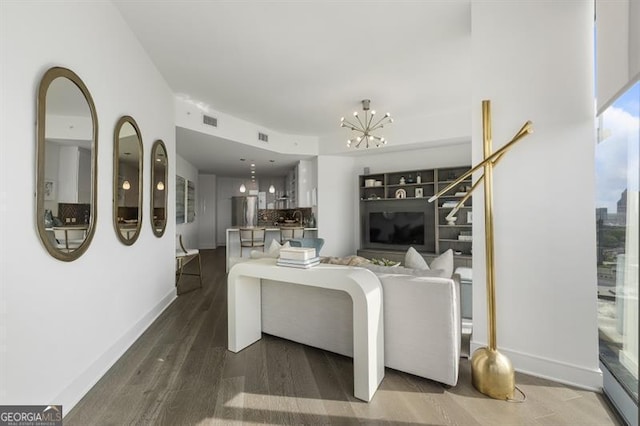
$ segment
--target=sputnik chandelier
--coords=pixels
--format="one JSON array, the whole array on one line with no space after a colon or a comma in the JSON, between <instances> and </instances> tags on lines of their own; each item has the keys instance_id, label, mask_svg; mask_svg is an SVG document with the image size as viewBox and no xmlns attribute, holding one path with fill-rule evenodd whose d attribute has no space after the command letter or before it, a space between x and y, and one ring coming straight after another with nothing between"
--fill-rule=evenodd
<instances>
[{"instance_id":1,"label":"sputnik chandelier","mask_svg":"<svg viewBox=\"0 0 640 426\"><path fill-rule=\"evenodd\" d=\"M347 146L358 148L364 143L364 148L374 147L378 147L387 143L384 137L379 136L372 134L377 130L383 128L385 124L391 124L393 120L388 112L374 124L375 110L370 110L370 100L365 98L362 102L362 106L364 113L363 121L356 110L353 114L355 120L357 120L357 123L348 122L343 116L341 119L341 127L349 128L353 133L354 138L350 138L347 142Z\"/></svg>"}]
</instances>

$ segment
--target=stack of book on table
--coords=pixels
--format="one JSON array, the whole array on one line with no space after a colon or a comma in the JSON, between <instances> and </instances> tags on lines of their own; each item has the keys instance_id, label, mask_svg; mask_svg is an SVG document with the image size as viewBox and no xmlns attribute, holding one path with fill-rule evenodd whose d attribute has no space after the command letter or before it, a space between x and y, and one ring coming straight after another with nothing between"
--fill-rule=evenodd
<instances>
[{"instance_id":1,"label":"stack of book on table","mask_svg":"<svg viewBox=\"0 0 640 426\"><path fill-rule=\"evenodd\" d=\"M317 265L320 263L320 259L316 254L315 248L290 247L291 248L282 248L280 251L280 255L277 261L277 265L282 266L306 269Z\"/></svg>"}]
</instances>

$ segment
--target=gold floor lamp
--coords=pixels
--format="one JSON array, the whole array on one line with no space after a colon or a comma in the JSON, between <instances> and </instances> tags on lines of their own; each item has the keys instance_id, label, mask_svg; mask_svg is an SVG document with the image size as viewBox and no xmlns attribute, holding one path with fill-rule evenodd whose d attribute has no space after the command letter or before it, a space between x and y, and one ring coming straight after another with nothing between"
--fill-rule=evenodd
<instances>
[{"instance_id":1,"label":"gold floor lamp","mask_svg":"<svg viewBox=\"0 0 640 426\"><path fill-rule=\"evenodd\" d=\"M483 347L475 350L471 358L472 382L475 388L482 393L496 399L509 400L514 398L515 384L514 369L509 359L497 350L496 334L495 278L494 255L493 199L493 168L513 145L525 136L532 132L532 121L527 121L512 139L501 148L492 153L491 109L489 100L482 100L483 131L483 148L484 160L465 173L448 186L427 200L432 202L458 185L479 169L484 167L484 172L471 188L446 217L447 220L451 219L481 182L484 181L485 244L486 260L487 309L488 325L488 347Z\"/></svg>"}]
</instances>

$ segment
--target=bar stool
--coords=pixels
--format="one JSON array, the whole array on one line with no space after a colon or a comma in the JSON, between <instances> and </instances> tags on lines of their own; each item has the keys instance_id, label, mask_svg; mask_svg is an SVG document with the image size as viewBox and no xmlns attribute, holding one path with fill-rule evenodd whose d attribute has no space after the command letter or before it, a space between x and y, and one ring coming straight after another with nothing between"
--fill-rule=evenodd
<instances>
[{"instance_id":1,"label":"bar stool","mask_svg":"<svg viewBox=\"0 0 640 426\"><path fill-rule=\"evenodd\" d=\"M293 239L302 238L304 237L304 227L280 227L280 234L281 244L282 244Z\"/></svg>"},{"instance_id":2,"label":"bar stool","mask_svg":"<svg viewBox=\"0 0 640 426\"><path fill-rule=\"evenodd\" d=\"M240 250L240 256L242 257L243 248L250 248L259 247L264 253L265 239L265 228L252 227L252 228L239 228Z\"/></svg>"}]
</instances>

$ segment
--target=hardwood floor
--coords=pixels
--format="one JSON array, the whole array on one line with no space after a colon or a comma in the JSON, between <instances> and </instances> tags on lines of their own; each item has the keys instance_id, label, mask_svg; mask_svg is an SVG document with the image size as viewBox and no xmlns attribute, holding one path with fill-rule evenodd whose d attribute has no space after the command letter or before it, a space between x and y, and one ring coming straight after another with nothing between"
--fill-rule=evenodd
<instances>
[{"instance_id":1,"label":"hardwood floor","mask_svg":"<svg viewBox=\"0 0 640 426\"><path fill-rule=\"evenodd\" d=\"M366 403L354 398L352 359L267 335L263 339L237 354L227 351L226 286L223 249L203 251L204 287L180 296L152 325L74 408L64 419L65 425L191 425L258 423L270 424L321 425L325 424L462 425L621 425L601 394L578 389L522 374L516 376L517 384L527 395L526 402L519 404L489 399L472 388L469 361L463 358L458 386L451 387L387 368L382 384L371 402ZM181 292L197 286L196 277L183 277Z\"/></svg>"}]
</instances>

